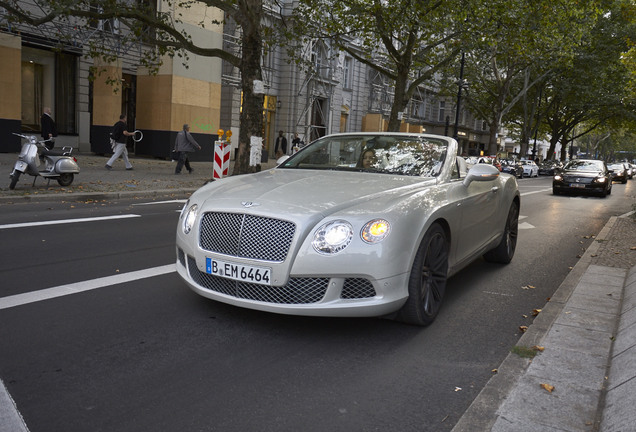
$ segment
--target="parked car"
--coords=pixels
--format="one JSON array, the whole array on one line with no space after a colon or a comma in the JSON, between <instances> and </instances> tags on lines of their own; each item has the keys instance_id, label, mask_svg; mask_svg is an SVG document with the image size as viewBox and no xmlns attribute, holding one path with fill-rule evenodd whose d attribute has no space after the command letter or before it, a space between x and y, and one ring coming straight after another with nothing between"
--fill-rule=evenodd
<instances>
[{"instance_id":1,"label":"parked car","mask_svg":"<svg viewBox=\"0 0 636 432\"><path fill-rule=\"evenodd\" d=\"M539 169L537 165L534 161L528 160L522 160L521 163L523 168L524 176L533 177L538 177L539 173Z\"/></svg>"},{"instance_id":2,"label":"parked car","mask_svg":"<svg viewBox=\"0 0 636 432\"><path fill-rule=\"evenodd\" d=\"M511 159L501 159L502 172L514 175L514 176L519 178L523 178L523 174L524 172L522 164L518 161Z\"/></svg>"},{"instance_id":3,"label":"parked car","mask_svg":"<svg viewBox=\"0 0 636 432\"><path fill-rule=\"evenodd\" d=\"M559 161L551 160L547 160L542 162L539 166L538 175L546 175L553 176L563 168L563 164Z\"/></svg>"},{"instance_id":4,"label":"parked car","mask_svg":"<svg viewBox=\"0 0 636 432\"><path fill-rule=\"evenodd\" d=\"M604 161L598 160L579 159L568 162L560 173L556 174L553 178L553 193L556 195L568 192L573 193L592 193L604 197L611 194L612 184L612 178L611 173Z\"/></svg>"},{"instance_id":5,"label":"parked car","mask_svg":"<svg viewBox=\"0 0 636 432\"><path fill-rule=\"evenodd\" d=\"M613 163L608 165L608 169L612 171L611 176L613 181L619 181L624 184L627 183L628 177L628 172L627 167L625 163L620 162L618 163Z\"/></svg>"},{"instance_id":6,"label":"parked car","mask_svg":"<svg viewBox=\"0 0 636 432\"><path fill-rule=\"evenodd\" d=\"M515 177L502 175L493 165L477 164L468 170L464 159L457 156L458 143L451 138L433 135L400 133L350 133L325 136L308 145L273 169L253 174L229 177L204 186L191 195L180 215L176 234L177 272L192 290L205 297L237 306L284 314L323 316L386 316L417 325L428 325L434 320L443 301L447 279L479 256L493 262L507 263L512 260L517 242L520 196Z\"/></svg>"}]
</instances>

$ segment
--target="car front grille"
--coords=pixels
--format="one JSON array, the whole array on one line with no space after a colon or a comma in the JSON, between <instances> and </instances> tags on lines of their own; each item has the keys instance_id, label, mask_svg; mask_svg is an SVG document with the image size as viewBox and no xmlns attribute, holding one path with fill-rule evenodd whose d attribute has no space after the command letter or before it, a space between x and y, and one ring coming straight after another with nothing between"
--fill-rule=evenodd
<instances>
[{"instance_id":1,"label":"car front grille","mask_svg":"<svg viewBox=\"0 0 636 432\"><path fill-rule=\"evenodd\" d=\"M374 297L376 294L375 290L372 284L369 280L361 278L347 278L344 283L341 295L341 298L346 299L353 299Z\"/></svg>"},{"instance_id":2,"label":"car front grille","mask_svg":"<svg viewBox=\"0 0 636 432\"><path fill-rule=\"evenodd\" d=\"M568 176L564 176L564 182L569 183L592 184L593 178L591 177Z\"/></svg>"},{"instance_id":3,"label":"car front grille","mask_svg":"<svg viewBox=\"0 0 636 432\"><path fill-rule=\"evenodd\" d=\"M199 243L202 249L231 256L275 262L282 262L286 258L294 236L296 227L294 223L277 219L238 213L209 212L204 214L201 220Z\"/></svg>"}]
</instances>

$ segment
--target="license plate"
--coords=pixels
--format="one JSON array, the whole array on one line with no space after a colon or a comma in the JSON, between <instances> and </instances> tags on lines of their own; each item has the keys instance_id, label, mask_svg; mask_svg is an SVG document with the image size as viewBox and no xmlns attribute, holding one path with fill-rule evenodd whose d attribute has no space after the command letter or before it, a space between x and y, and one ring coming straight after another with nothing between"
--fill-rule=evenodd
<instances>
[{"instance_id":1,"label":"license plate","mask_svg":"<svg viewBox=\"0 0 636 432\"><path fill-rule=\"evenodd\" d=\"M585 188L585 185L584 184L574 183L569 185L571 186L569 187L578 188Z\"/></svg>"},{"instance_id":2,"label":"license plate","mask_svg":"<svg viewBox=\"0 0 636 432\"><path fill-rule=\"evenodd\" d=\"M235 280L259 284L266 285L271 285L271 268L252 266L227 262L209 258L206 258L206 273L215 275Z\"/></svg>"}]
</instances>

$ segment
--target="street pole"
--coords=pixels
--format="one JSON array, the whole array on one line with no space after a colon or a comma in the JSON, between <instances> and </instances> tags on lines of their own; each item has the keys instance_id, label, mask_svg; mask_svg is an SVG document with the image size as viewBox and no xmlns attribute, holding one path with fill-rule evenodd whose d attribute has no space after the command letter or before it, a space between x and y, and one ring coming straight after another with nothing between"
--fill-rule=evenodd
<instances>
[{"instance_id":1,"label":"street pole","mask_svg":"<svg viewBox=\"0 0 636 432\"><path fill-rule=\"evenodd\" d=\"M460 70L460 74L458 84L458 90L456 108L454 130L453 137L456 141L458 138L458 127L460 111L461 98L462 88L464 85L463 79L464 67L465 55L462 51Z\"/></svg>"},{"instance_id":2,"label":"street pole","mask_svg":"<svg viewBox=\"0 0 636 432\"><path fill-rule=\"evenodd\" d=\"M542 96L542 88L540 89L539 100L537 110L535 129L534 137L533 154L533 160L536 160L536 156L537 148L536 146L537 136L539 125L539 114ZM549 159L549 154L548 157Z\"/></svg>"}]
</instances>

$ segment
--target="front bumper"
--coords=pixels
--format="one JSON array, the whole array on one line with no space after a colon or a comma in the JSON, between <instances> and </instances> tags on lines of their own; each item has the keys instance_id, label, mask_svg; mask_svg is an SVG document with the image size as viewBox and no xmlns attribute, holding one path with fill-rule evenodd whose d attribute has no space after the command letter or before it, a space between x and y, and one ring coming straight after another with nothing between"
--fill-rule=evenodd
<instances>
[{"instance_id":1,"label":"front bumper","mask_svg":"<svg viewBox=\"0 0 636 432\"><path fill-rule=\"evenodd\" d=\"M209 274L199 268L194 257L189 255L177 246L177 259L176 268L179 275L193 291L202 296L228 304L258 310L283 314L313 316L352 317L369 317L386 315L399 310L408 297L408 273L377 280L359 275L341 276L337 277L323 274L305 275L291 275L284 286L271 286L237 281Z\"/></svg>"}]
</instances>

